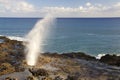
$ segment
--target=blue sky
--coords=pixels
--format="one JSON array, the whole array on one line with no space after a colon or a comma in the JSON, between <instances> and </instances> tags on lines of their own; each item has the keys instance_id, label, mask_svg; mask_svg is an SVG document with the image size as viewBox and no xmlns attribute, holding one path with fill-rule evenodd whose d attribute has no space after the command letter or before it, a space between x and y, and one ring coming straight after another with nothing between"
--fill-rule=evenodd
<instances>
[{"instance_id":1,"label":"blue sky","mask_svg":"<svg viewBox=\"0 0 120 80\"><path fill-rule=\"evenodd\" d=\"M43 17L47 14L50 13L57 17L120 17L120 0L0 0L0 17Z\"/></svg>"}]
</instances>

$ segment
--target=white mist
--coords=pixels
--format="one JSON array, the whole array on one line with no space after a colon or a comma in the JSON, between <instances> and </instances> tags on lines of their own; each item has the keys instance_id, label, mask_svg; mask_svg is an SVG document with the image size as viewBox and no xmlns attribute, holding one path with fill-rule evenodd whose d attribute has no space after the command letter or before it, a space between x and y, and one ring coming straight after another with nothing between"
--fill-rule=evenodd
<instances>
[{"instance_id":1,"label":"white mist","mask_svg":"<svg viewBox=\"0 0 120 80\"><path fill-rule=\"evenodd\" d=\"M29 42L25 45L26 47L26 51L27 55L26 56L27 64L31 66L34 66L36 64L38 56L40 55L40 52L43 52L43 43L46 38L47 38L50 33L50 31L53 25L55 19L51 15L47 15L44 19L38 21L33 28L27 35L26 38L28 41Z\"/></svg>"}]
</instances>

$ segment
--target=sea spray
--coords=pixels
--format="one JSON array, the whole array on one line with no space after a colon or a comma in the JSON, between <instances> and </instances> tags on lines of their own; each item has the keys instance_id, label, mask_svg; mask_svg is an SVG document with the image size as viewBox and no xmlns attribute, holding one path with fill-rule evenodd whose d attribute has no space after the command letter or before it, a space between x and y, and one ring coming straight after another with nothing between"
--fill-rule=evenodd
<instances>
[{"instance_id":1,"label":"sea spray","mask_svg":"<svg viewBox=\"0 0 120 80\"><path fill-rule=\"evenodd\" d=\"M33 28L26 36L26 38L28 42L25 46L26 46L26 51L25 49L26 52L24 53L28 53L26 55L27 64L31 66L34 66L36 64L38 56L41 54L39 53L43 51L43 45L42 45L44 41L48 36L49 35L55 19L53 16L49 15L48 15L43 19L38 21Z\"/></svg>"}]
</instances>

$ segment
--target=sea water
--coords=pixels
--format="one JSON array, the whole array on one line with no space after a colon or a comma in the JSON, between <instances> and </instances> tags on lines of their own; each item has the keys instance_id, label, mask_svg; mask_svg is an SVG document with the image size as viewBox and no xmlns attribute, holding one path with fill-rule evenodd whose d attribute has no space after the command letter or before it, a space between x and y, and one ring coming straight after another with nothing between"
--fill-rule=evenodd
<instances>
[{"instance_id":1,"label":"sea water","mask_svg":"<svg viewBox=\"0 0 120 80\"><path fill-rule=\"evenodd\" d=\"M106 54L120 54L120 18L58 18L57 17L55 26L56 26L52 35L53 35L46 39L43 44L43 51L46 52L56 52L60 53L71 52L84 52L91 55ZM8 36L12 39L23 40L25 35L30 31L35 24L40 18L0 18L0 35Z\"/></svg>"}]
</instances>

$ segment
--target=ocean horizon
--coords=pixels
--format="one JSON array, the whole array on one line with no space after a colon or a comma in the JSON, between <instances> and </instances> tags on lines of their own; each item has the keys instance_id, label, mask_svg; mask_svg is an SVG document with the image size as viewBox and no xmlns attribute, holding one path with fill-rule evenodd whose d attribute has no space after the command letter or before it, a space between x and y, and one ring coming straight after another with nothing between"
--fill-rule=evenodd
<instances>
[{"instance_id":1,"label":"ocean horizon","mask_svg":"<svg viewBox=\"0 0 120 80\"><path fill-rule=\"evenodd\" d=\"M99 54L120 54L120 18L57 18L55 22L55 26L52 31L52 35L45 40L43 44L44 50L44 52L55 52L59 53L78 52L84 52L87 54L93 55L96 56ZM8 18L3 17L1 18L0 19L0 35L3 36L7 36L12 39L22 40L25 36L33 27L38 20L43 18Z\"/></svg>"}]
</instances>

